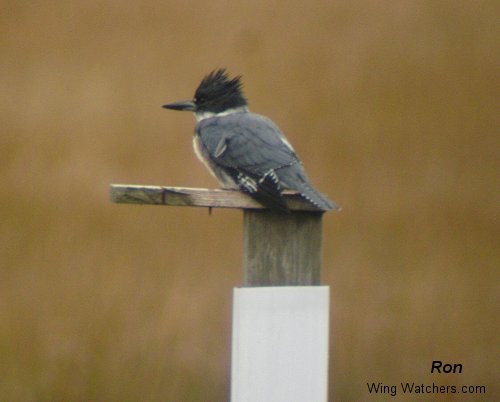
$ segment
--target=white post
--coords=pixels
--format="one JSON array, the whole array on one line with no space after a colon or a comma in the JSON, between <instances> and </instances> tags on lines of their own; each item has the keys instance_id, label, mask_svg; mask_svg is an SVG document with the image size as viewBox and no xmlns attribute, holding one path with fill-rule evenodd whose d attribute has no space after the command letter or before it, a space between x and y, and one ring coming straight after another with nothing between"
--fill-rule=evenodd
<instances>
[{"instance_id":1,"label":"white post","mask_svg":"<svg viewBox=\"0 0 500 402\"><path fill-rule=\"evenodd\" d=\"M328 344L329 322L329 286L281 286L279 287L250 287L234 289L233 308L233 331L231 385L231 402L326 402L328 389Z\"/></svg>"}]
</instances>

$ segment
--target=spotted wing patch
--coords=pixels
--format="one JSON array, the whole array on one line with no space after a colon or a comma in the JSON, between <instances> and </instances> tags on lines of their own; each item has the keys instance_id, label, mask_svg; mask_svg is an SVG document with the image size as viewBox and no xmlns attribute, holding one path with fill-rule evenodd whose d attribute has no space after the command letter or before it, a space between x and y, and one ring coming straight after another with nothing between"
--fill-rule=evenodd
<instances>
[{"instance_id":1,"label":"spotted wing patch","mask_svg":"<svg viewBox=\"0 0 500 402\"><path fill-rule=\"evenodd\" d=\"M255 179L241 172L237 173L237 181L240 189L248 194L262 204L272 209L284 212L288 212L288 208L282 195L278 177L274 170L269 170L261 178Z\"/></svg>"},{"instance_id":2,"label":"spotted wing patch","mask_svg":"<svg viewBox=\"0 0 500 402\"><path fill-rule=\"evenodd\" d=\"M240 187L245 191L246 191L251 194L257 192L258 190L258 183L253 179L252 178L241 173L238 173L237 178L237 182Z\"/></svg>"},{"instance_id":3,"label":"spotted wing patch","mask_svg":"<svg viewBox=\"0 0 500 402\"><path fill-rule=\"evenodd\" d=\"M277 189L281 191L280 181L274 169L271 169L266 172L265 172L263 176L258 180L259 184L263 183L269 180L273 183L274 183Z\"/></svg>"}]
</instances>

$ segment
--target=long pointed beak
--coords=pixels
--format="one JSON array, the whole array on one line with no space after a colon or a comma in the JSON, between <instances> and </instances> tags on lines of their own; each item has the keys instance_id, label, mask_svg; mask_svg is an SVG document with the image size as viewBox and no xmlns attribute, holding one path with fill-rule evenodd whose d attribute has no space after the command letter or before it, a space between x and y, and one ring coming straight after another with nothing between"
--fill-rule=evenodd
<instances>
[{"instance_id":1,"label":"long pointed beak","mask_svg":"<svg viewBox=\"0 0 500 402\"><path fill-rule=\"evenodd\" d=\"M190 100L186 101L183 101L171 103L163 105L162 106L163 108L180 111L195 111L196 108L194 102Z\"/></svg>"}]
</instances>

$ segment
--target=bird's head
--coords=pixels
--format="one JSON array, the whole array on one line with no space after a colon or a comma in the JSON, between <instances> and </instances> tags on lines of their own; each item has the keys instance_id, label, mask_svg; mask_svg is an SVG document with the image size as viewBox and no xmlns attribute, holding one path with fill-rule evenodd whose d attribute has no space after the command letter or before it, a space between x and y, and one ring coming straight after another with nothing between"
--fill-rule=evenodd
<instances>
[{"instance_id":1,"label":"bird's head","mask_svg":"<svg viewBox=\"0 0 500 402\"><path fill-rule=\"evenodd\" d=\"M164 108L181 111L193 111L197 117L201 116L206 117L209 115L214 115L235 109L247 107L247 101L243 93L242 88L241 76L230 78L225 69L218 69L205 76L199 85L192 100L176 102L163 105Z\"/></svg>"}]
</instances>

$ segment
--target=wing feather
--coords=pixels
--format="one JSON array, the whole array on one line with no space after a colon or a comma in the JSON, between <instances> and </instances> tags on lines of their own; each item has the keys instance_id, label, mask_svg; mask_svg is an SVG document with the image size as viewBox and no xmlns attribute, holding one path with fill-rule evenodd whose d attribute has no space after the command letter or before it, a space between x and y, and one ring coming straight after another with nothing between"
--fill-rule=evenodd
<instances>
[{"instance_id":1,"label":"wing feather","mask_svg":"<svg viewBox=\"0 0 500 402\"><path fill-rule=\"evenodd\" d=\"M236 113L231 115L202 120L198 125L196 130L202 144L213 161L218 165L222 167L241 169L255 178L262 177L266 172L297 163L301 163L276 125L265 117L250 113Z\"/></svg>"},{"instance_id":2,"label":"wing feather","mask_svg":"<svg viewBox=\"0 0 500 402\"><path fill-rule=\"evenodd\" d=\"M282 196L282 189L287 188L297 191L317 206L325 210L335 207L332 203L313 188L310 184L301 162L290 144L275 124L269 118L251 113L236 113L228 115L204 119L197 124L196 131L200 145L203 149L203 153L209 160L210 164L230 177L237 183L240 189L268 207L287 212L286 204Z\"/></svg>"}]
</instances>

